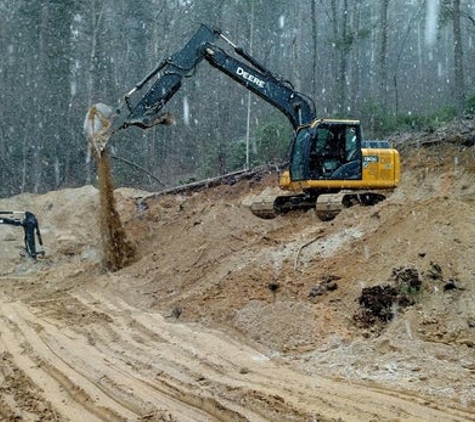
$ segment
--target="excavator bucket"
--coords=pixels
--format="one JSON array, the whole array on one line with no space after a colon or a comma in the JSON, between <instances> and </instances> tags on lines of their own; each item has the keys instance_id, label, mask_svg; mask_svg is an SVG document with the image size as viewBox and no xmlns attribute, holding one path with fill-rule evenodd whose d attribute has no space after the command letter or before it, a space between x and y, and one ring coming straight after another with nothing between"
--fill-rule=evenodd
<instances>
[{"instance_id":1,"label":"excavator bucket","mask_svg":"<svg viewBox=\"0 0 475 422\"><path fill-rule=\"evenodd\" d=\"M97 154L97 158L101 156L112 133L110 130L114 115L112 108L102 103L96 103L87 112L84 124L84 130L90 147L93 153Z\"/></svg>"},{"instance_id":2,"label":"excavator bucket","mask_svg":"<svg viewBox=\"0 0 475 422\"><path fill-rule=\"evenodd\" d=\"M88 111L84 123L84 129L91 151L100 158L112 134L119 130L123 129L130 126L136 126L143 129L147 129L157 125L174 125L176 122L174 117L170 112L156 113L152 113L135 116L131 116L128 112L124 113L114 113L112 108L102 103L95 103Z\"/></svg>"}]
</instances>

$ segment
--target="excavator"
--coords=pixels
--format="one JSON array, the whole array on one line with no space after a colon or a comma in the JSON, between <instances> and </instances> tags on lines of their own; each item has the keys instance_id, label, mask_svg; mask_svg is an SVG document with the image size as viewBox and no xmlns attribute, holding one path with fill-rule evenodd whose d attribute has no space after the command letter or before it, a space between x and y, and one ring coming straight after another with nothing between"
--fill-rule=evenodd
<instances>
[{"instance_id":1,"label":"excavator","mask_svg":"<svg viewBox=\"0 0 475 422\"><path fill-rule=\"evenodd\" d=\"M37 218L31 211L0 211L0 225L10 225L23 227L24 233L24 240L25 250L28 255L35 260L39 256L44 256L45 254L44 250L38 250L35 239L35 232L38 239L39 245L43 246L41 235ZM18 218L14 218L14 215L19 215L23 215L22 219ZM9 217L3 217L3 215L9 215Z\"/></svg>"},{"instance_id":2,"label":"excavator","mask_svg":"<svg viewBox=\"0 0 475 422\"><path fill-rule=\"evenodd\" d=\"M290 153L285 169L280 172L279 183L282 195L258 200L250 207L253 213L262 218L272 218L291 210L316 208L317 216L323 220L331 220L344 208L354 205L373 205L385 199L387 194L397 187L400 177L400 159L398 151L389 144L380 142L375 146L363 141L361 121L354 119L317 118L315 104L310 97L295 90L291 83L268 69L249 54L230 40L218 29L202 24L184 47L162 61L120 101L116 110L102 103L94 104L87 113L84 128L92 151L100 156L106 147L109 139L114 133L132 126L147 129L159 124L173 124L174 120L171 114L161 110L181 87L184 79L193 76L196 68L203 60L281 111L288 118L293 129L293 138L289 149ZM219 40L224 47L218 45Z\"/></svg>"}]
</instances>

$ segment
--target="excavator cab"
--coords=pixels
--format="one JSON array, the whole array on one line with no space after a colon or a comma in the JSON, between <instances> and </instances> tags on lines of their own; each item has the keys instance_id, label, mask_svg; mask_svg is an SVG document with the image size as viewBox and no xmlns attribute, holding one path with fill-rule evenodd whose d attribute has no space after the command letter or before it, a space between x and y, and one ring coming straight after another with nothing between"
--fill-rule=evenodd
<instances>
[{"instance_id":1,"label":"excavator cab","mask_svg":"<svg viewBox=\"0 0 475 422\"><path fill-rule=\"evenodd\" d=\"M294 182L317 180L315 181L330 180L360 180L362 176L361 127L359 121L348 121L326 120L321 119L311 125L299 129L296 135L291 154L289 167L290 177Z\"/></svg>"},{"instance_id":2,"label":"excavator cab","mask_svg":"<svg viewBox=\"0 0 475 422\"><path fill-rule=\"evenodd\" d=\"M363 141L360 120L319 119L308 125L298 128L292 146L288 168L281 173L279 183L280 189L293 193L279 196L272 201L265 199L252 206L254 214L268 219L291 210L315 208L320 220L331 220L343 209L357 204L364 205L373 205L385 199L387 191L391 191L398 185L400 177L400 159L398 151L386 143L376 142L370 143Z\"/></svg>"}]
</instances>

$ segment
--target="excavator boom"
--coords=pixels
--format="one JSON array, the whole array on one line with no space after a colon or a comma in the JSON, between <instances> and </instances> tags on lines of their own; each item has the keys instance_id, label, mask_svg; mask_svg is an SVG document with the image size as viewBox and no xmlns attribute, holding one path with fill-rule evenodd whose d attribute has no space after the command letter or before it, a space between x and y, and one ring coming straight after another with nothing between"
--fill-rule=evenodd
<instances>
[{"instance_id":1,"label":"excavator boom","mask_svg":"<svg viewBox=\"0 0 475 422\"><path fill-rule=\"evenodd\" d=\"M183 79L191 76L199 64L204 60L277 108L287 116L294 129L311 122L315 117L315 107L311 99L295 90L289 82L267 70L264 66L230 41L216 29L202 25L183 48L161 62L125 96L118 109L113 112L112 108L101 103L93 105L88 112L84 126L85 132L92 148L99 154L104 150L111 135L120 130L133 126L145 129L161 124L175 124L172 114L161 112L164 106L182 86ZM220 38L232 47L235 53L245 60L239 60L215 44ZM157 79L147 91L143 93L144 88L156 75Z\"/></svg>"}]
</instances>

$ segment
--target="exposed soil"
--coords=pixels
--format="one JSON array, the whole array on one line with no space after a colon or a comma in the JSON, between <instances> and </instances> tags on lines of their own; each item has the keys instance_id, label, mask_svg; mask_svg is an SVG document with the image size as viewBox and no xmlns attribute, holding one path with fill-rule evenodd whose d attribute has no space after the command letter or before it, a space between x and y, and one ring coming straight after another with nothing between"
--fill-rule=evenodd
<instances>
[{"instance_id":1,"label":"exposed soil","mask_svg":"<svg viewBox=\"0 0 475 422\"><path fill-rule=\"evenodd\" d=\"M347 208L331 222L320 222L312 211L263 220L253 216L248 207L255 195L275 189L276 175L188 194L156 196L130 189L115 189L116 208L128 238L136 245L136 259L130 266L116 272L104 272L99 216L100 204L98 190L91 186L58 191L39 196L27 194L0 200L0 209L30 209L39 219L47 256L36 262L21 255L22 229L0 225L0 321L0 420L19 421L272 421L475 421L475 149L469 141L475 132L448 131L408 138L402 150L403 174L401 185L387 200L372 207Z\"/></svg>"}]
</instances>

